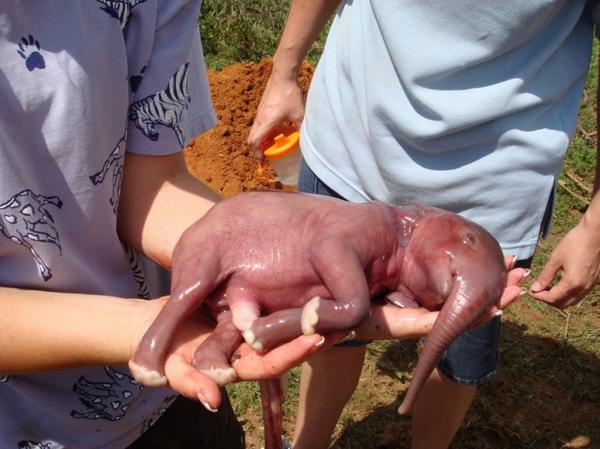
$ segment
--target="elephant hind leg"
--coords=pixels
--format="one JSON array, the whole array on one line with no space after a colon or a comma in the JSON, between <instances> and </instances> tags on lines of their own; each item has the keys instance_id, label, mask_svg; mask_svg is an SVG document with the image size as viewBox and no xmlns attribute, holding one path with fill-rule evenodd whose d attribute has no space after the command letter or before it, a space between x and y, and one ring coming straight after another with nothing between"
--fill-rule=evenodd
<instances>
[{"instance_id":1,"label":"elephant hind leg","mask_svg":"<svg viewBox=\"0 0 600 449\"><path fill-rule=\"evenodd\" d=\"M304 333L314 332L323 333L352 330L369 316L371 304L369 288L363 266L358 256L359 250L353 247L351 242L335 238L325 238L319 242L311 250L311 259L314 268L329 293L330 299L316 297L310 300L304 307L302 322Z\"/></svg>"},{"instance_id":2,"label":"elephant hind leg","mask_svg":"<svg viewBox=\"0 0 600 449\"><path fill-rule=\"evenodd\" d=\"M242 337L240 332L233 323L231 311L222 311L218 317L218 323L214 330L200 345L197 349L194 356L194 366L209 377L219 385L223 386L233 382L236 378L235 370L231 367L230 362L232 355L242 341Z\"/></svg>"},{"instance_id":3,"label":"elephant hind leg","mask_svg":"<svg viewBox=\"0 0 600 449\"><path fill-rule=\"evenodd\" d=\"M324 238L314 243L310 251L310 259L317 276L329 293L330 299L316 297L311 299L301 308L281 310L255 320L249 328L244 330L244 337L247 343L258 351L265 350L304 334L319 333L329 333L352 330L368 317L370 310L370 303L369 289L363 268L357 255L358 251L344 240L337 238Z\"/></svg>"},{"instance_id":4,"label":"elephant hind leg","mask_svg":"<svg viewBox=\"0 0 600 449\"><path fill-rule=\"evenodd\" d=\"M245 330L243 334L246 341L253 349L259 352L266 350L292 340L303 334L301 324L302 308L294 308L275 312L263 317L258 318L252 322L251 326Z\"/></svg>"},{"instance_id":5,"label":"elephant hind leg","mask_svg":"<svg viewBox=\"0 0 600 449\"><path fill-rule=\"evenodd\" d=\"M370 301L357 301L349 302L326 299L315 297L306 304L303 309L301 320L302 329L304 334L321 333L328 333L342 331L349 331L354 329L363 321L368 317L370 310Z\"/></svg>"},{"instance_id":6,"label":"elephant hind leg","mask_svg":"<svg viewBox=\"0 0 600 449\"><path fill-rule=\"evenodd\" d=\"M356 306L330 299L324 299L317 296L312 299L301 308L297 308L278 311L264 317L257 318L243 334L246 341L253 349L260 352L289 341L303 334L307 335L317 333L329 333L352 330L368 317L370 306L370 302L363 303L359 301Z\"/></svg>"}]
</instances>

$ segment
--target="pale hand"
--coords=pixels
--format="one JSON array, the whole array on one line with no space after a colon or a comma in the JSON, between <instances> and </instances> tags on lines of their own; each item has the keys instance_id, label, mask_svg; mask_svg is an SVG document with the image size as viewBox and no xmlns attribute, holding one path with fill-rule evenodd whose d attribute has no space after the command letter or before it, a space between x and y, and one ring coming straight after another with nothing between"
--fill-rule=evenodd
<instances>
[{"instance_id":1,"label":"pale hand","mask_svg":"<svg viewBox=\"0 0 600 449\"><path fill-rule=\"evenodd\" d=\"M431 312L423 308L413 309L402 309L391 305L375 306L370 318L356 330L357 337L367 339L407 339L421 337L427 335L433 326L439 312ZM505 266L509 272L507 278L507 285L497 304L489 310L489 312L477 325L482 324L497 315L499 311L507 307L519 298L525 292L520 285L529 274L528 270L521 268L512 268L514 264L514 257L505 257Z\"/></svg>"},{"instance_id":2,"label":"pale hand","mask_svg":"<svg viewBox=\"0 0 600 449\"><path fill-rule=\"evenodd\" d=\"M165 363L165 373L170 387L182 395L202 402L207 409L214 411L219 407L221 400L220 388L208 377L196 369L193 365L194 353L198 347L210 333L212 329L202 314L198 312L190 316L178 330ZM246 344L241 344L234 354L232 365L237 374L237 381L259 380L278 377L293 367L304 361L317 350L330 346L340 339L340 335L334 335L324 338L317 334L299 337L266 353L257 353ZM167 300L167 296L154 301L148 317L144 321L147 328L162 306ZM138 334L143 335L143 331Z\"/></svg>"},{"instance_id":3,"label":"pale hand","mask_svg":"<svg viewBox=\"0 0 600 449\"><path fill-rule=\"evenodd\" d=\"M280 79L272 75L268 81L256 114L247 142L255 152L257 158L262 161L264 157L262 152L273 143L275 136L281 133L286 134L299 129L304 115L304 105L302 93L295 79L288 78Z\"/></svg>"},{"instance_id":4,"label":"pale hand","mask_svg":"<svg viewBox=\"0 0 600 449\"><path fill-rule=\"evenodd\" d=\"M544 267L528 292L531 297L560 309L575 305L591 290L597 281L600 274L600 227L589 224L583 220L565 236L554 249ZM556 283L551 283L561 274Z\"/></svg>"}]
</instances>

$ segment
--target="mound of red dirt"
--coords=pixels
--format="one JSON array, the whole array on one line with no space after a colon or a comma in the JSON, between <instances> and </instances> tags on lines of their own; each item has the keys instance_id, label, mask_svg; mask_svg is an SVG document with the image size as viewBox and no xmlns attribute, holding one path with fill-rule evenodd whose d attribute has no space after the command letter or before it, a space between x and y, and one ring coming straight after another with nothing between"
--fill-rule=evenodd
<instances>
[{"instance_id":1,"label":"mound of red dirt","mask_svg":"<svg viewBox=\"0 0 600 449\"><path fill-rule=\"evenodd\" d=\"M272 65L269 59L257 64L238 64L227 67L220 71L209 70L208 75L213 101L218 119L217 125L212 129L198 136L184 151L188 168L193 175L208 185L223 197L229 197L242 191L269 188L283 188L280 184L273 182L273 171L267 166L263 173L258 173L258 163L252 151L246 142L259 103L271 71ZM300 71L299 84L306 95L314 69L310 64L305 63Z\"/></svg>"}]
</instances>

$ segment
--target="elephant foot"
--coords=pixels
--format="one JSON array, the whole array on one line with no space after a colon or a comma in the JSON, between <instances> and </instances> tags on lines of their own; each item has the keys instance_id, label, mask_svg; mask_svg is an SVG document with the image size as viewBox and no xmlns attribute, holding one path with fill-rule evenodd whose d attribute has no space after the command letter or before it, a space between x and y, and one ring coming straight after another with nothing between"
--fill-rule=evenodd
<instances>
[{"instance_id":1,"label":"elephant foot","mask_svg":"<svg viewBox=\"0 0 600 449\"><path fill-rule=\"evenodd\" d=\"M304 305L302 309L301 320L301 325L302 331L304 335L310 335L315 333L315 327L319 321L318 309L320 305L321 297L316 296Z\"/></svg>"},{"instance_id":2,"label":"elephant foot","mask_svg":"<svg viewBox=\"0 0 600 449\"><path fill-rule=\"evenodd\" d=\"M148 387L161 387L167 385L167 379L165 375L156 370L150 369L131 360L128 363L129 369L135 380L141 384Z\"/></svg>"}]
</instances>

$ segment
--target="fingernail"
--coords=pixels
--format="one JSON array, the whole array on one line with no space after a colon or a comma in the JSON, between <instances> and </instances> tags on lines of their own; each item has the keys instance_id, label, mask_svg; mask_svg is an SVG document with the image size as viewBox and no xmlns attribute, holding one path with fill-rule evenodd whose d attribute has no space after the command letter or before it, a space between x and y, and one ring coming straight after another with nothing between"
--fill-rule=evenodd
<instances>
[{"instance_id":1,"label":"fingernail","mask_svg":"<svg viewBox=\"0 0 600 449\"><path fill-rule=\"evenodd\" d=\"M514 266L517 260L517 255L512 255L512 262L511 266Z\"/></svg>"},{"instance_id":2,"label":"fingernail","mask_svg":"<svg viewBox=\"0 0 600 449\"><path fill-rule=\"evenodd\" d=\"M524 287L522 287L519 296L523 296L527 293L527 289Z\"/></svg>"},{"instance_id":3,"label":"fingernail","mask_svg":"<svg viewBox=\"0 0 600 449\"><path fill-rule=\"evenodd\" d=\"M356 338L356 332L353 330L352 330L338 341L337 344L342 343L347 341L352 340Z\"/></svg>"},{"instance_id":4,"label":"fingernail","mask_svg":"<svg viewBox=\"0 0 600 449\"><path fill-rule=\"evenodd\" d=\"M530 275L531 271L532 270L526 269L523 275L523 279L528 277Z\"/></svg>"},{"instance_id":5,"label":"fingernail","mask_svg":"<svg viewBox=\"0 0 600 449\"><path fill-rule=\"evenodd\" d=\"M316 348L320 348L325 342L325 337L321 336L320 338L314 346Z\"/></svg>"},{"instance_id":6,"label":"fingernail","mask_svg":"<svg viewBox=\"0 0 600 449\"><path fill-rule=\"evenodd\" d=\"M495 317L499 317L503 315L503 311L501 310L497 310L494 314Z\"/></svg>"},{"instance_id":7,"label":"fingernail","mask_svg":"<svg viewBox=\"0 0 600 449\"><path fill-rule=\"evenodd\" d=\"M541 286L539 282L537 281L536 281L532 284L531 289L532 291L536 292L540 290L541 290Z\"/></svg>"},{"instance_id":8,"label":"fingernail","mask_svg":"<svg viewBox=\"0 0 600 449\"><path fill-rule=\"evenodd\" d=\"M202 393L198 393L197 395L198 399L207 410L213 413L216 413L218 410L214 408L211 407L207 400Z\"/></svg>"}]
</instances>

